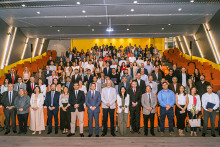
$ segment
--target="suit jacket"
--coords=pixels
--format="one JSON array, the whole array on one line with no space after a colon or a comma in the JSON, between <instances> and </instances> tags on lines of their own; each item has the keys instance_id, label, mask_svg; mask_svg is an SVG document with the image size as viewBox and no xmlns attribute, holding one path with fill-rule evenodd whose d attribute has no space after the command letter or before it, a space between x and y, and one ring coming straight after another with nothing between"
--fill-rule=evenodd
<instances>
[{"instance_id":1,"label":"suit jacket","mask_svg":"<svg viewBox=\"0 0 220 147\"><path fill-rule=\"evenodd\" d=\"M58 111L59 111L59 101L60 93L56 91L55 92L53 100L53 105L51 105L51 91L50 91L48 92L47 92L45 100L45 104L47 107L47 111L51 111L49 109L49 107L55 107L55 110Z\"/></svg>"},{"instance_id":2,"label":"suit jacket","mask_svg":"<svg viewBox=\"0 0 220 147\"><path fill-rule=\"evenodd\" d=\"M158 90L157 83L153 81L152 82L151 84L148 80L146 83L146 87L147 86L149 85L150 87L152 83L152 85L151 89L152 87L152 93L156 94Z\"/></svg>"},{"instance_id":3,"label":"suit jacket","mask_svg":"<svg viewBox=\"0 0 220 147\"><path fill-rule=\"evenodd\" d=\"M156 83L156 81L160 82L162 78L162 74L160 73L158 73L158 79L157 77L155 73L155 72L151 74L153 77L153 81L155 81Z\"/></svg>"},{"instance_id":4,"label":"suit jacket","mask_svg":"<svg viewBox=\"0 0 220 147\"><path fill-rule=\"evenodd\" d=\"M78 84L79 80L83 80L82 79L81 75L78 74L75 80L75 75L72 76L72 80L70 80L74 83L77 82Z\"/></svg>"},{"instance_id":5,"label":"suit jacket","mask_svg":"<svg viewBox=\"0 0 220 147\"><path fill-rule=\"evenodd\" d=\"M146 87L145 81L144 80L140 80L140 86L138 83L137 79L135 80L137 83L137 89L140 89L141 90L141 94L145 93Z\"/></svg>"},{"instance_id":6,"label":"suit jacket","mask_svg":"<svg viewBox=\"0 0 220 147\"><path fill-rule=\"evenodd\" d=\"M26 89L28 93L28 94L30 98L33 92L34 94L34 89L37 84L35 82L34 84L33 91L31 88L31 82L29 82L31 81L27 82L26 87Z\"/></svg>"},{"instance_id":7,"label":"suit jacket","mask_svg":"<svg viewBox=\"0 0 220 147\"><path fill-rule=\"evenodd\" d=\"M143 94L141 100L141 101L143 108L143 114L148 115L151 113L156 113L156 109L155 108L157 104L157 99L156 94L151 92L150 94L151 96L150 95L151 105L149 102L149 97L147 92ZM152 108L152 111L151 112L147 109L150 107Z\"/></svg>"},{"instance_id":8,"label":"suit jacket","mask_svg":"<svg viewBox=\"0 0 220 147\"><path fill-rule=\"evenodd\" d=\"M178 80L178 84L179 82L182 86L182 73L179 73ZM189 78L189 74L187 72L186 74L186 83L187 83Z\"/></svg>"},{"instance_id":9,"label":"suit jacket","mask_svg":"<svg viewBox=\"0 0 220 147\"><path fill-rule=\"evenodd\" d=\"M102 83L97 82L96 85L96 91L98 91L101 95L101 89L102 91L101 84ZM91 86L91 82L90 84L89 88Z\"/></svg>"},{"instance_id":10,"label":"suit jacket","mask_svg":"<svg viewBox=\"0 0 220 147\"><path fill-rule=\"evenodd\" d=\"M93 92L89 91L86 96L86 104L88 108L88 112L93 110L90 109L90 107L96 107L94 111L95 112L100 112L101 97L101 94L97 91L95 91L95 95L93 99L92 97L92 93Z\"/></svg>"},{"instance_id":11,"label":"suit jacket","mask_svg":"<svg viewBox=\"0 0 220 147\"><path fill-rule=\"evenodd\" d=\"M137 79L136 78L136 76L138 69L138 67L137 66L133 66L133 80ZM128 69L128 73L131 77L131 68L130 67L126 69Z\"/></svg>"},{"instance_id":12,"label":"suit jacket","mask_svg":"<svg viewBox=\"0 0 220 147\"><path fill-rule=\"evenodd\" d=\"M105 75L106 76L110 76L112 72L112 70L109 66L109 69L107 73L107 67L103 69L103 71Z\"/></svg>"},{"instance_id":13,"label":"suit jacket","mask_svg":"<svg viewBox=\"0 0 220 147\"><path fill-rule=\"evenodd\" d=\"M18 95L18 92L13 90L12 101L12 102L10 105L9 98L8 91L4 92L2 96L2 101L1 99L2 104L4 107L4 111L5 111L7 106L14 106L15 104L15 100Z\"/></svg>"},{"instance_id":14,"label":"suit jacket","mask_svg":"<svg viewBox=\"0 0 220 147\"><path fill-rule=\"evenodd\" d=\"M169 89L173 91L175 94L181 92L179 90L181 85L182 84L178 83L177 82L176 89L175 91L174 84L172 83L169 84Z\"/></svg>"},{"instance_id":15,"label":"suit jacket","mask_svg":"<svg viewBox=\"0 0 220 147\"><path fill-rule=\"evenodd\" d=\"M144 70L144 74L148 75L148 71L145 67ZM138 73L142 72L141 71L141 68L139 68L137 72Z\"/></svg>"},{"instance_id":16,"label":"suit jacket","mask_svg":"<svg viewBox=\"0 0 220 147\"><path fill-rule=\"evenodd\" d=\"M12 78L10 73L6 75L6 78L9 79L9 83L12 83ZM14 84L18 82L18 78L19 76L18 75L14 73Z\"/></svg>"},{"instance_id":17,"label":"suit jacket","mask_svg":"<svg viewBox=\"0 0 220 147\"><path fill-rule=\"evenodd\" d=\"M21 89L25 89L23 90L26 91L26 84L25 83L21 83L18 90L18 87L19 83L16 83L14 86L14 91L17 91L18 93L19 89L23 88Z\"/></svg>"},{"instance_id":18,"label":"suit jacket","mask_svg":"<svg viewBox=\"0 0 220 147\"><path fill-rule=\"evenodd\" d=\"M75 90L69 94L69 102L70 106L69 108L70 112L75 112L76 108L74 108L75 103L76 104L79 104L78 111L80 112L84 111L85 96L84 92L80 90L78 90L78 93L76 97L75 92Z\"/></svg>"},{"instance_id":19,"label":"suit jacket","mask_svg":"<svg viewBox=\"0 0 220 147\"><path fill-rule=\"evenodd\" d=\"M177 69L173 71L173 75L176 77L178 77L180 72L178 69Z\"/></svg>"},{"instance_id":20,"label":"suit jacket","mask_svg":"<svg viewBox=\"0 0 220 147\"><path fill-rule=\"evenodd\" d=\"M126 88L125 86L126 90L126 91L130 89L131 87L130 83L126 83ZM119 82L118 91L120 91L121 87L125 85L124 84L122 81L120 84Z\"/></svg>"},{"instance_id":21,"label":"suit jacket","mask_svg":"<svg viewBox=\"0 0 220 147\"><path fill-rule=\"evenodd\" d=\"M85 76L84 77L84 82L87 82L86 87L88 92L89 90L90 83L94 82L93 81L93 75L90 75L89 79L88 80L88 75L87 75Z\"/></svg>"},{"instance_id":22,"label":"suit jacket","mask_svg":"<svg viewBox=\"0 0 220 147\"><path fill-rule=\"evenodd\" d=\"M115 103L117 98L116 89L111 87L110 88L110 92L108 96L108 87L106 87L102 89L101 99L102 103L102 108L109 108L105 105L108 103L110 103L110 109L114 109L116 108L116 104Z\"/></svg>"},{"instance_id":23,"label":"suit jacket","mask_svg":"<svg viewBox=\"0 0 220 147\"><path fill-rule=\"evenodd\" d=\"M47 71L44 71L44 75L45 79L48 78L50 77L48 76L52 76L52 72L53 71L49 70L49 74L47 74Z\"/></svg>"},{"instance_id":24,"label":"suit jacket","mask_svg":"<svg viewBox=\"0 0 220 147\"><path fill-rule=\"evenodd\" d=\"M128 92L128 93L130 96L130 106L128 107L133 108L135 107L132 107L132 103L136 103L137 101L137 106L134 108L140 108L141 106L141 97L142 93L140 89L136 88L136 94L134 94L133 89L129 89Z\"/></svg>"}]
</instances>

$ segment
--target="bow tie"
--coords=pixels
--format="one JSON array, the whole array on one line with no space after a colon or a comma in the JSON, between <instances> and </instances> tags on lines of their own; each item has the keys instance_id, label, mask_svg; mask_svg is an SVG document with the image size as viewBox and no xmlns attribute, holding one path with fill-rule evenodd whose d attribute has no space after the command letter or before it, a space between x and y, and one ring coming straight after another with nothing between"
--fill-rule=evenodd
<instances>
[{"instance_id":1,"label":"bow tie","mask_svg":"<svg viewBox=\"0 0 220 147\"><path fill-rule=\"evenodd\" d=\"M148 83L153 83L151 82L150 82Z\"/></svg>"}]
</instances>

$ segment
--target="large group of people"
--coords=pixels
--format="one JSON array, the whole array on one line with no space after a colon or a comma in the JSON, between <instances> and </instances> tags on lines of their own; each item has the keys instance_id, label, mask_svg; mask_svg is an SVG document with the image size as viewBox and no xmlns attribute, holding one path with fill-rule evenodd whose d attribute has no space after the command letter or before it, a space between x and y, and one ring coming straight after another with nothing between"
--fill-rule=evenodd
<instances>
[{"instance_id":1,"label":"large group of people","mask_svg":"<svg viewBox=\"0 0 220 147\"><path fill-rule=\"evenodd\" d=\"M127 135L127 126L128 120L130 120L131 130L131 134L141 134L140 129L140 116L143 115L144 121L144 135L148 136L148 122L150 119L150 134L155 137L154 128L154 124L157 105L160 108L158 113L161 136L164 136L166 115L169 122L169 131L171 136L177 136L174 132L174 118L176 115L177 121L178 136L185 136L184 132L186 117L189 116L189 119L196 119L200 117L202 108L204 112L204 120L202 120L203 130L202 136L206 136L209 117L211 121L211 135L215 138L215 124L216 112L219 107L219 96L212 91L212 87L209 82L205 81L205 76L199 73L199 69L195 69L195 73L190 76L184 66L180 70L174 65L169 69L169 73L165 75L162 69L162 56L156 47L146 45L145 49L130 44L126 47L121 46L117 48L110 43L110 45L95 46L85 52L84 50L78 51L74 46L72 50L69 47L66 53L62 52L55 62L50 55L45 69L39 69L37 73L32 74L26 66L22 77L18 76L13 67L10 71L1 87L2 100L1 100L4 110L6 130L5 135L9 134L12 126L13 133L17 133L16 126L16 114L19 122L19 134L23 133L27 134L27 121L30 112L30 120L29 129L34 132L31 134L41 133L45 128L45 122L47 122L48 130L47 134L52 134L52 122L53 116L55 121L55 134L58 134L58 113L60 113L60 128L63 134L67 134L68 137L76 135L76 120L79 119L79 132L81 137L84 137L84 114L87 106L89 124L89 137L93 136L93 121L95 121L95 135L99 138L100 130L99 119L101 108L103 113L102 118L102 124L103 130L101 136L106 136L108 118L110 118L111 135L116 137L115 130L115 110L118 116L119 130L121 135ZM197 127L190 127L191 132L190 136L197 136ZM47 120L44 120L44 109L43 105L47 107Z\"/></svg>"}]
</instances>

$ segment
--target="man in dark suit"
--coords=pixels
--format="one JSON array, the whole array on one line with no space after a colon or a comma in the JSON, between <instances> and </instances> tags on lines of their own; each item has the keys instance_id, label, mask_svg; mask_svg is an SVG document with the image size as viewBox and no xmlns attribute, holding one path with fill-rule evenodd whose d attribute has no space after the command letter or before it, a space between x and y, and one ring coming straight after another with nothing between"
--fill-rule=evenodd
<instances>
[{"instance_id":1,"label":"man in dark suit","mask_svg":"<svg viewBox=\"0 0 220 147\"><path fill-rule=\"evenodd\" d=\"M15 75L15 70L16 69L12 68L10 69L10 73L6 75L6 78L9 79L9 83L15 84L16 82L17 84L18 78L19 77L16 73Z\"/></svg>"},{"instance_id":2,"label":"man in dark suit","mask_svg":"<svg viewBox=\"0 0 220 147\"><path fill-rule=\"evenodd\" d=\"M87 74L88 75L84 76L84 82L87 82L86 86L87 90L88 92L89 90L89 86L91 82L92 84L93 79L93 75L91 74L91 70L89 69L87 69Z\"/></svg>"},{"instance_id":3,"label":"man in dark suit","mask_svg":"<svg viewBox=\"0 0 220 147\"><path fill-rule=\"evenodd\" d=\"M108 61L106 64L108 66L104 68L103 71L105 75L106 76L110 76L112 73L112 68L111 70L110 65Z\"/></svg>"},{"instance_id":4,"label":"man in dark suit","mask_svg":"<svg viewBox=\"0 0 220 147\"><path fill-rule=\"evenodd\" d=\"M69 58L70 50L70 48L68 48L68 50L66 52L66 57Z\"/></svg>"},{"instance_id":5,"label":"man in dark suit","mask_svg":"<svg viewBox=\"0 0 220 147\"><path fill-rule=\"evenodd\" d=\"M55 134L58 134L58 117L59 105L59 101L60 93L54 90L56 90L56 86L57 85L53 84L51 86L51 91L47 92L45 100L45 103L47 107L48 123L48 131L47 135L48 134L52 133L52 118L54 115L55 125Z\"/></svg>"},{"instance_id":6,"label":"man in dark suit","mask_svg":"<svg viewBox=\"0 0 220 147\"><path fill-rule=\"evenodd\" d=\"M29 80L26 85L27 89L26 89L28 93L28 95L30 98L33 92L34 94L34 89L36 85L35 80L35 79L32 75L30 78L30 82Z\"/></svg>"},{"instance_id":7,"label":"man in dark suit","mask_svg":"<svg viewBox=\"0 0 220 147\"><path fill-rule=\"evenodd\" d=\"M5 121L6 125L6 130L5 134L6 136L9 132L10 134L10 119L12 120L11 125L14 133L17 133L16 128L16 112L15 103L14 103L17 96L18 96L18 92L14 91L13 88L13 84L9 84L8 87L8 91L4 92L2 98L2 104L4 107L4 112L6 123Z\"/></svg>"},{"instance_id":8,"label":"man in dark suit","mask_svg":"<svg viewBox=\"0 0 220 147\"><path fill-rule=\"evenodd\" d=\"M67 136L69 137L75 135L75 131L76 119L78 116L80 131L80 136L83 137L84 137L83 130L83 126L84 110L85 96L83 91L79 90L79 83L74 83L74 91L70 93L69 98L69 103L70 105L69 110L71 113L71 124L70 122L71 128L71 134L70 132Z\"/></svg>"},{"instance_id":9,"label":"man in dark suit","mask_svg":"<svg viewBox=\"0 0 220 147\"><path fill-rule=\"evenodd\" d=\"M189 77L189 75L186 71L186 68L184 67L182 67L181 72L179 75L178 79L178 83L179 83L185 87L186 87Z\"/></svg>"},{"instance_id":10,"label":"man in dark suit","mask_svg":"<svg viewBox=\"0 0 220 147\"><path fill-rule=\"evenodd\" d=\"M148 75L148 70L145 68L144 67L144 63L141 63L141 67L138 69L137 73L140 73L142 68L143 69L144 69L144 74Z\"/></svg>"},{"instance_id":11,"label":"man in dark suit","mask_svg":"<svg viewBox=\"0 0 220 147\"><path fill-rule=\"evenodd\" d=\"M144 94L145 92L146 86L145 81L141 79L141 74L139 73L137 73L137 79L135 80L137 83L137 89L140 89L141 90L141 94Z\"/></svg>"},{"instance_id":12,"label":"man in dark suit","mask_svg":"<svg viewBox=\"0 0 220 147\"><path fill-rule=\"evenodd\" d=\"M77 74L79 73L78 69L75 69L74 72L75 73L72 77L72 82L74 83L78 83L80 79L81 81L82 79L81 75Z\"/></svg>"},{"instance_id":13,"label":"man in dark suit","mask_svg":"<svg viewBox=\"0 0 220 147\"><path fill-rule=\"evenodd\" d=\"M173 67L173 76L174 76L178 77L180 72L177 68L176 64L174 64Z\"/></svg>"},{"instance_id":14,"label":"man in dark suit","mask_svg":"<svg viewBox=\"0 0 220 147\"><path fill-rule=\"evenodd\" d=\"M51 61L53 61L52 58L52 56L49 56L49 60L47 62L48 67L50 64L51 66Z\"/></svg>"},{"instance_id":15,"label":"man in dark suit","mask_svg":"<svg viewBox=\"0 0 220 147\"><path fill-rule=\"evenodd\" d=\"M140 130L139 132L140 126L140 118L141 102L141 97L142 93L140 89L137 88L137 83L138 82L134 81L132 83L132 87L129 91L128 89L128 93L130 96L130 106L129 106L131 118L131 124L132 130L131 132L133 135L136 131L139 135L140 134Z\"/></svg>"},{"instance_id":16,"label":"man in dark suit","mask_svg":"<svg viewBox=\"0 0 220 147\"><path fill-rule=\"evenodd\" d=\"M48 84L48 79L51 75L52 77L52 71L51 71L49 66L46 66L46 71L44 71L44 77L45 77L44 81L47 86Z\"/></svg>"},{"instance_id":17,"label":"man in dark suit","mask_svg":"<svg viewBox=\"0 0 220 147\"><path fill-rule=\"evenodd\" d=\"M125 76L123 76L121 82L120 81L118 88L118 90L119 92L122 86L126 88L126 90L129 90L131 86L129 82L127 82L127 77Z\"/></svg>"},{"instance_id":18,"label":"man in dark suit","mask_svg":"<svg viewBox=\"0 0 220 147\"><path fill-rule=\"evenodd\" d=\"M173 70L174 69L169 69L169 74L166 75L165 79L170 83L172 83L172 78L174 77Z\"/></svg>"},{"instance_id":19,"label":"man in dark suit","mask_svg":"<svg viewBox=\"0 0 220 147\"><path fill-rule=\"evenodd\" d=\"M86 98L86 104L88 108L89 124L89 133L88 137L91 137L93 133L93 116L95 120L95 131L96 137L99 137L99 118L100 108L101 100L101 96L100 92L96 91L96 85L95 83L91 83L90 89L92 89L87 93Z\"/></svg>"},{"instance_id":20,"label":"man in dark suit","mask_svg":"<svg viewBox=\"0 0 220 147\"><path fill-rule=\"evenodd\" d=\"M173 77L172 79L172 83L169 84L169 89L173 91L175 94L180 92L180 88L181 84L176 82L178 81L177 77Z\"/></svg>"},{"instance_id":21,"label":"man in dark suit","mask_svg":"<svg viewBox=\"0 0 220 147\"><path fill-rule=\"evenodd\" d=\"M154 71L151 75L153 76L153 81L154 81L158 83L160 82L162 78L162 74L160 72L159 74L159 69L157 66Z\"/></svg>"}]
</instances>

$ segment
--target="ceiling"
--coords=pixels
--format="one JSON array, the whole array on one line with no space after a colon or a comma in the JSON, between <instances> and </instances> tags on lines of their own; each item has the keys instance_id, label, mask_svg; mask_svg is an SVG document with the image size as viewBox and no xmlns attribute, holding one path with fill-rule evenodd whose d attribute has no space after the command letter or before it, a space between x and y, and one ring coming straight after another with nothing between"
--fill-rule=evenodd
<instances>
[{"instance_id":1,"label":"ceiling","mask_svg":"<svg viewBox=\"0 0 220 147\"><path fill-rule=\"evenodd\" d=\"M189 2L192 0L137 0L135 4L133 0L24 0L26 1L18 0L14 0L6 1L0 1L0 18L10 25L19 27L27 37L34 38L62 39L77 38L114 38L145 37L169 37L181 35L191 35L196 33L200 24L208 22L220 8L220 0L194 0L194 2ZM106 32L110 22L109 19L111 19L111 25L114 31L110 33ZM80 5L76 3L80 1ZM181 8L181 12L177 10ZM85 9L85 13L81 12ZM132 8L135 11L131 11Z\"/></svg>"}]
</instances>

